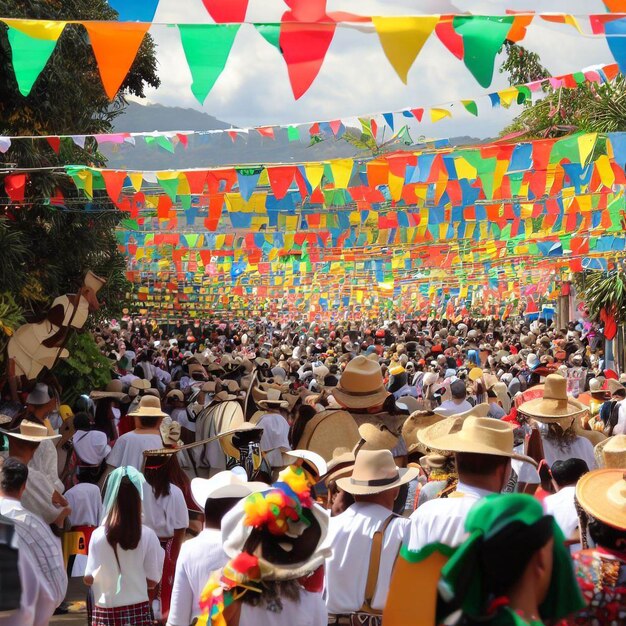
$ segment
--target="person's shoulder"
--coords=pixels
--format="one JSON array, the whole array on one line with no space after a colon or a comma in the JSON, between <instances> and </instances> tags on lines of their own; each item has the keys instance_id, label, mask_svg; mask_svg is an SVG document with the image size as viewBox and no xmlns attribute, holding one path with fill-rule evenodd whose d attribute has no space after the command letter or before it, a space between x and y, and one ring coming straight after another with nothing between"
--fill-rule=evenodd
<instances>
[{"instance_id":1,"label":"person's shoulder","mask_svg":"<svg viewBox=\"0 0 626 626\"><path fill-rule=\"evenodd\" d=\"M142 523L142 529L141 542L151 543L154 542L160 543L158 537L152 528L149 527Z\"/></svg>"}]
</instances>

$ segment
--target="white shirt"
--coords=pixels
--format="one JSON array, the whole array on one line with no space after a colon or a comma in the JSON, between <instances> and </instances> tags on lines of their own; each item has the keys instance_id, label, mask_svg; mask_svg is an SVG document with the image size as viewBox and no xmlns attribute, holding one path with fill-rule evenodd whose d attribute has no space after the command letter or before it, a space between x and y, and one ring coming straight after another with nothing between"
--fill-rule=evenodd
<instances>
[{"instance_id":1,"label":"white shirt","mask_svg":"<svg viewBox=\"0 0 626 626\"><path fill-rule=\"evenodd\" d=\"M88 483L79 483L68 490L65 494L68 503L72 510L68 518L71 526L99 526L102 520L103 515L102 510L102 501L100 489L96 485Z\"/></svg>"},{"instance_id":2,"label":"white shirt","mask_svg":"<svg viewBox=\"0 0 626 626\"><path fill-rule=\"evenodd\" d=\"M61 495L64 491L64 486L58 475L58 456L56 447L51 439L41 441L28 465L29 469L34 469L44 474L48 480Z\"/></svg>"},{"instance_id":3,"label":"white shirt","mask_svg":"<svg viewBox=\"0 0 626 626\"><path fill-rule=\"evenodd\" d=\"M184 496L180 488L174 484L170 484L170 494L157 499L150 485L146 484L144 488L144 495L142 504L144 524L153 530L160 539L173 537L175 530L188 528L189 523L189 515Z\"/></svg>"},{"instance_id":4,"label":"white shirt","mask_svg":"<svg viewBox=\"0 0 626 626\"><path fill-rule=\"evenodd\" d=\"M299 603L281 597L282 612L273 612L264 607L256 607L243 603L240 616L239 626L327 626L328 616L321 594L300 590Z\"/></svg>"},{"instance_id":5,"label":"white shirt","mask_svg":"<svg viewBox=\"0 0 626 626\"><path fill-rule=\"evenodd\" d=\"M147 450L159 449L163 447L162 436L155 434L142 434L132 431L121 436L115 443L112 450L107 457L107 464L117 468L124 466L132 466L141 472L144 464L143 452Z\"/></svg>"},{"instance_id":6,"label":"white shirt","mask_svg":"<svg viewBox=\"0 0 626 626\"><path fill-rule=\"evenodd\" d=\"M36 515L42 518L46 523L51 524L57 518L61 511L61 509L55 506L52 501L53 492L55 491L55 486L46 475L29 466L28 476L24 493L21 499L22 505L27 509Z\"/></svg>"},{"instance_id":7,"label":"white shirt","mask_svg":"<svg viewBox=\"0 0 626 626\"><path fill-rule=\"evenodd\" d=\"M576 486L566 486L556 493L548 496L544 499L543 503L546 514L552 515L561 529L566 539L571 538L579 525L579 521L574 501Z\"/></svg>"},{"instance_id":8,"label":"white shirt","mask_svg":"<svg viewBox=\"0 0 626 626\"><path fill-rule=\"evenodd\" d=\"M21 503L17 500L0 496L0 513L14 522L17 534L21 542L23 550L27 551L37 568L39 574L45 582L45 586L52 599L55 608L64 600L68 582L62 553L60 540L54 536L50 528L41 518L24 508Z\"/></svg>"},{"instance_id":9,"label":"white shirt","mask_svg":"<svg viewBox=\"0 0 626 626\"><path fill-rule=\"evenodd\" d=\"M110 452L111 448L108 444L107 435L100 431L92 430L90 431L77 431L74 435L72 441L74 449L81 462L87 465L100 465Z\"/></svg>"},{"instance_id":10,"label":"white shirt","mask_svg":"<svg viewBox=\"0 0 626 626\"><path fill-rule=\"evenodd\" d=\"M221 569L226 563L228 559L223 549L221 530L205 528L197 537L183 543L177 560L171 600L170 610L167 626L189 626L194 618L200 616L201 612L199 604L201 593L210 577L211 572Z\"/></svg>"},{"instance_id":11,"label":"white shirt","mask_svg":"<svg viewBox=\"0 0 626 626\"><path fill-rule=\"evenodd\" d=\"M613 430L613 435L626 434L626 400L624 400L619 402L618 417L618 421Z\"/></svg>"},{"instance_id":12,"label":"white shirt","mask_svg":"<svg viewBox=\"0 0 626 626\"><path fill-rule=\"evenodd\" d=\"M464 400L460 403L458 403L453 400L445 400L438 408L436 412L447 417L466 412L466 411L470 411L473 407L467 400Z\"/></svg>"},{"instance_id":13,"label":"white shirt","mask_svg":"<svg viewBox=\"0 0 626 626\"><path fill-rule=\"evenodd\" d=\"M589 440L583 437L579 436L566 448L562 449L547 439L542 434L542 438L544 457L549 467L552 467L555 461L560 460L566 460L570 458L579 458L583 460L587 463L589 470L596 469L596 463L593 445Z\"/></svg>"},{"instance_id":14,"label":"white shirt","mask_svg":"<svg viewBox=\"0 0 626 626\"><path fill-rule=\"evenodd\" d=\"M332 548L332 556L326 561L325 584L326 605L330 614L344 614L357 611L363 606L373 536L392 512L384 507L374 503L355 503L338 516L330 518L328 534L325 545ZM374 609L383 610L387 597L393 566L407 531L409 519L399 517L391 522L385 532L376 590L371 604Z\"/></svg>"},{"instance_id":15,"label":"white shirt","mask_svg":"<svg viewBox=\"0 0 626 626\"><path fill-rule=\"evenodd\" d=\"M533 465L527 462L515 459L511 459L511 465L518 478L518 483L535 484L539 484L541 481L538 471ZM514 452L521 455L525 454L525 447L524 442L513 448Z\"/></svg>"},{"instance_id":16,"label":"white shirt","mask_svg":"<svg viewBox=\"0 0 626 626\"><path fill-rule=\"evenodd\" d=\"M155 533L149 528L143 525L141 538L137 547L133 550L124 550L117 546L117 553L120 566L118 567L114 551L107 539L104 526L100 526L93 532L90 542L85 575L94 577L94 582L92 587L95 605L108 608L148 602L147 579L157 582L161 580L164 557L164 552ZM119 588L118 594L118 579L120 575Z\"/></svg>"},{"instance_id":17,"label":"white shirt","mask_svg":"<svg viewBox=\"0 0 626 626\"><path fill-rule=\"evenodd\" d=\"M16 532L13 537L13 545L18 549L18 569L21 587L20 609L7 615L0 614L0 626L47 626L56 608L55 602L47 588L46 581L40 574L36 563L29 551Z\"/></svg>"},{"instance_id":18,"label":"white shirt","mask_svg":"<svg viewBox=\"0 0 626 626\"><path fill-rule=\"evenodd\" d=\"M457 493L463 493L463 497L456 497L440 498L426 502L417 509L410 517L410 526L408 538L408 550L417 551L430 543L439 542L452 547L458 546L466 539L467 535L464 526L468 512L479 499L490 494L490 492L467 485L459 481L457 488Z\"/></svg>"}]
</instances>

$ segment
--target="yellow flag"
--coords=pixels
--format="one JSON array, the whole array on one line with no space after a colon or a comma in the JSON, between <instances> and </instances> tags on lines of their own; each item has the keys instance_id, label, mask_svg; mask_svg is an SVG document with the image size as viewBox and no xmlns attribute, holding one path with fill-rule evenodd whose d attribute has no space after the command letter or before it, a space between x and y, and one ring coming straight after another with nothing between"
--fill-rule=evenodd
<instances>
[{"instance_id":1,"label":"yellow flag","mask_svg":"<svg viewBox=\"0 0 626 626\"><path fill-rule=\"evenodd\" d=\"M140 192L143 180L143 176L141 172L129 172L128 175L130 179L132 185L136 192Z\"/></svg>"},{"instance_id":2,"label":"yellow flag","mask_svg":"<svg viewBox=\"0 0 626 626\"><path fill-rule=\"evenodd\" d=\"M577 141L579 147L580 161L583 166L585 166L589 157L595 146L597 138L597 133L588 133L579 137Z\"/></svg>"},{"instance_id":3,"label":"yellow flag","mask_svg":"<svg viewBox=\"0 0 626 626\"><path fill-rule=\"evenodd\" d=\"M320 185L324 172L324 163L312 163L310 164L305 164L305 171L307 179L313 190L314 190Z\"/></svg>"},{"instance_id":4,"label":"yellow flag","mask_svg":"<svg viewBox=\"0 0 626 626\"><path fill-rule=\"evenodd\" d=\"M347 189L352 173L354 163L353 159L340 159L331 161L330 165L334 180L335 188L338 189Z\"/></svg>"},{"instance_id":5,"label":"yellow flag","mask_svg":"<svg viewBox=\"0 0 626 626\"><path fill-rule=\"evenodd\" d=\"M406 84L409 70L439 21L439 15L430 16L401 17L371 17L386 56L401 80Z\"/></svg>"},{"instance_id":6,"label":"yellow flag","mask_svg":"<svg viewBox=\"0 0 626 626\"><path fill-rule=\"evenodd\" d=\"M23 19L2 19L6 24L16 29L33 38L42 40L57 41L61 34L67 22L61 21L33 20Z\"/></svg>"},{"instance_id":7,"label":"yellow flag","mask_svg":"<svg viewBox=\"0 0 626 626\"><path fill-rule=\"evenodd\" d=\"M437 108L431 108L430 111L431 121L434 123L439 121L447 117L452 117L451 111L447 109Z\"/></svg>"}]
</instances>

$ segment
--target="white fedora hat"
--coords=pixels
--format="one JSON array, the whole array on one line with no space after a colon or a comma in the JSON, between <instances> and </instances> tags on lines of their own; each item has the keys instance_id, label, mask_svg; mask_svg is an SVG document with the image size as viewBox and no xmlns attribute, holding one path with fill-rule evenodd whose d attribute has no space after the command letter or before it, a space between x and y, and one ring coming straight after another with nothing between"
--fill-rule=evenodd
<instances>
[{"instance_id":1,"label":"white fedora hat","mask_svg":"<svg viewBox=\"0 0 626 626\"><path fill-rule=\"evenodd\" d=\"M27 420L23 420L19 426L19 431L14 432L4 429L0 429L0 433L18 439L34 442L40 442L46 440L54 440L59 439L62 435L49 435L47 427L39 423Z\"/></svg>"},{"instance_id":2,"label":"white fedora hat","mask_svg":"<svg viewBox=\"0 0 626 626\"><path fill-rule=\"evenodd\" d=\"M266 484L261 482L248 482L244 476L229 470L217 473L211 479L197 478L193 478L191 482L191 490L192 496L197 505L204 509L207 499L234 498L244 498L253 493L266 490L270 487Z\"/></svg>"}]
</instances>

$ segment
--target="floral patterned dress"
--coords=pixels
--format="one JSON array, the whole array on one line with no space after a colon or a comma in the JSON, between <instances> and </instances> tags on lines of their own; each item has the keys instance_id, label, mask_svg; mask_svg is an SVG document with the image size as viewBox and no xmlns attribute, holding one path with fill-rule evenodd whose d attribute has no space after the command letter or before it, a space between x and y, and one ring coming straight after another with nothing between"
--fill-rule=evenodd
<instances>
[{"instance_id":1,"label":"floral patterned dress","mask_svg":"<svg viewBox=\"0 0 626 626\"><path fill-rule=\"evenodd\" d=\"M576 576L581 590L588 606L567 622L571 626L614 626L620 624L626 624L626 553L616 553L600 548L577 552L573 557Z\"/></svg>"}]
</instances>

